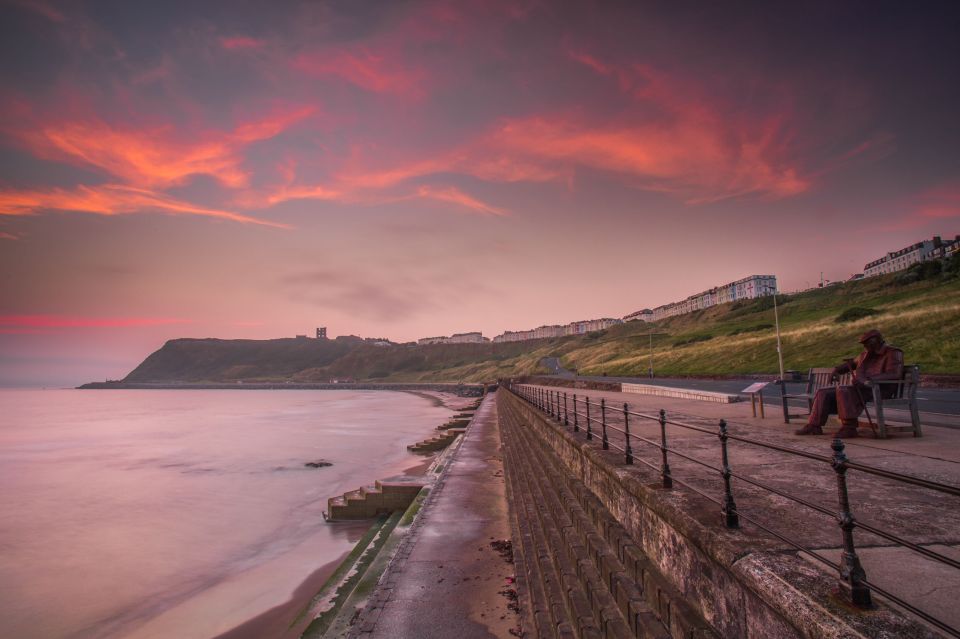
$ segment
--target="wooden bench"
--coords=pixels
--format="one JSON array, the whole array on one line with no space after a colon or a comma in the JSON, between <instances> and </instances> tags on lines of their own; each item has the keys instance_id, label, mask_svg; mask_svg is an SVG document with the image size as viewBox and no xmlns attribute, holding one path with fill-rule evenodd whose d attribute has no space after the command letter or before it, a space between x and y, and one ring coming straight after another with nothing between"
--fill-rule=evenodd
<instances>
[{"instance_id":1,"label":"wooden bench","mask_svg":"<svg viewBox=\"0 0 960 639\"><path fill-rule=\"evenodd\" d=\"M919 365L904 366L903 377L899 380L866 382L866 386L871 390L872 396L864 398L865 402L872 404L875 415L875 425L871 420L871 427L875 427L875 434L880 438L887 438L891 432L912 432L915 437L920 437L922 433L916 396L916 390L919 385ZM805 391L801 393L787 393L787 383L779 381L785 423L789 424L792 417L806 417L812 410L814 396L820 388L836 385L848 385L852 383L852 375L848 373L841 375L838 382L832 381L833 368L811 368L806 383ZM910 425L897 426L887 425L884 410L895 406L906 406L910 413ZM789 399L801 399L807 402L807 412L790 414ZM892 386L896 386L891 398L884 398L881 394ZM871 408L867 405L868 417Z\"/></svg>"}]
</instances>

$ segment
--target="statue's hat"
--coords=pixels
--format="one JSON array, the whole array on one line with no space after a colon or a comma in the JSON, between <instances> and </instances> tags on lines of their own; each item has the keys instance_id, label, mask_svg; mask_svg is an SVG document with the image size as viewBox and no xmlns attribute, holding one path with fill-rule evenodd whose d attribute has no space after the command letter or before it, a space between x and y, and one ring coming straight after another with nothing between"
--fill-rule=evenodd
<instances>
[{"instance_id":1,"label":"statue's hat","mask_svg":"<svg viewBox=\"0 0 960 639\"><path fill-rule=\"evenodd\" d=\"M870 339L875 337L883 341L882 335L879 331L875 329L871 329L862 335L859 339L859 343L865 343Z\"/></svg>"}]
</instances>

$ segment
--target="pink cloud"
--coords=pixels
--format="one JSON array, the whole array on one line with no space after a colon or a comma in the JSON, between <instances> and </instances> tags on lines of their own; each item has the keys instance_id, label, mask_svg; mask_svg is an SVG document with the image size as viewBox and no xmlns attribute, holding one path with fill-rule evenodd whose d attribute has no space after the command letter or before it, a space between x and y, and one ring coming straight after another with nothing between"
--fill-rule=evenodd
<instances>
[{"instance_id":1,"label":"pink cloud","mask_svg":"<svg viewBox=\"0 0 960 639\"><path fill-rule=\"evenodd\" d=\"M156 211L169 214L197 215L244 223L284 228L290 228L286 225L263 220L229 211L199 206L154 192L122 185L101 185L89 187L81 185L72 189L53 188L48 190L17 190L0 191L0 215L23 216L46 210L80 212L107 215L125 214L143 211Z\"/></svg>"},{"instance_id":2,"label":"pink cloud","mask_svg":"<svg viewBox=\"0 0 960 639\"><path fill-rule=\"evenodd\" d=\"M221 37L219 40L220 45L225 49L230 50L242 50L261 49L266 45L266 41L264 40L246 36L234 36L230 37Z\"/></svg>"},{"instance_id":3,"label":"pink cloud","mask_svg":"<svg viewBox=\"0 0 960 639\"><path fill-rule=\"evenodd\" d=\"M915 215L927 218L955 218L960 217L960 183L944 184L920 195L918 205L914 211Z\"/></svg>"},{"instance_id":4,"label":"pink cloud","mask_svg":"<svg viewBox=\"0 0 960 639\"><path fill-rule=\"evenodd\" d=\"M504 216L509 214L506 210L487 204L466 194L454 187L438 188L426 186L422 186L417 189L417 194L421 197L454 204L468 209L475 212L499 216Z\"/></svg>"},{"instance_id":5,"label":"pink cloud","mask_svg":"<svg viewBox=\"0 0 960 639\"><path fill-rule=\"evenodd\" d=\"M932 221L960 219L960 181L950 181L928 189L917 194L911 198L902 201L899 205L900 212L897 217L880 226L880 230L887 231L899 231L929 226Z\"/></svg>"},{"instance_id":6,"label":"pink cloud","mask_svg":"<svg viewBox=\"0 0 960 639\"><path fill-rule=\"evenodd\" d=\"M51 315L1 315L0 320L0 328L7 331L47 329L56 328L129 328L191 323L192 320L176 318L152 317L94 317Z\"/></svg>"},{"instance_id":7,"label":"pink cloud","mask_svg":"<svg viewBox=\"0 0 960 639\"><path fill-rule=\"evenodd\" d=\"M49 3L42 0L14 0L13 4L20 6L44 17L53 22L62 23L66 21L66 16L56 9L52 7Z\"/></svg>"},{"instance_id":8,"label":"pink cloud","mask_svg":"<svg viewBox=\"0 0 960 639\"><path fill-rule=\"evenodd\" d=\"M354 51L322 51L300 54L291 61L291 67L310 76L334 76L363 89L376 93L386 93L415 98L421 94L422 72L408 69L396 61L396 55L381 53L374 53L367 49L358 49Z\"/></svg>"},{"instance_id":9,"label":"pink cloud","mask_svg":"<svg viewBox=\"0 0 960 639\"><path fill-rule=\"evenodd\" d=\"M0 232L0 239L9 240L17 240L21 239L17 236L9 233L4 232Z\"/></svg>"}]
</instances>

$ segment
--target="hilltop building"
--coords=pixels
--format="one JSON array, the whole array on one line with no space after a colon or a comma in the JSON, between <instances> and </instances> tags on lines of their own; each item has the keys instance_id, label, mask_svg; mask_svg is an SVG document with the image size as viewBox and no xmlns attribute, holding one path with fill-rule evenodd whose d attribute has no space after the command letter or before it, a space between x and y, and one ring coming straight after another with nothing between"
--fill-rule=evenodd
<instances>
[{"instance_id":1,"label":"hilltop building","mask_svg":"<svg viewBox=\"0 0 960 639\"><path fill-rule=\"evenodd\" d=\"M960 234L952 240L943 241L940 236L934 236L929 240L924 240L889 253L882 257L867 263L864 268L864 276L869 277L901 271L922 262L938 259L950 258L960 252Z\"/></svg>"},{"instance_id":2,"label":"hilltop building","mask_svg":"<svg viewBox=\"0 0 960 639\"><path fill-rule=\"evenodd\" d=\"M690 296L683 300L660 306L653 309L645 309L623 317L625 321L640 319L644 321L657 321L665 318L701 310L716 305L744 299L752 299L773 294L777 292L776 276L772 275L752 275L745 278L706 290Z\"/></svg>"},{"instance_id":3,"label":"hilltop building","mask_svg":"<svg viewBox=\"0 0 960 639\"><path fill-rule=\"evenodd\" d=\"M452 335L448 337L444 336L422 338L417 341L417 345L440 344L457 344L480 343L485 343L490 342L489 338L483 337L481 332L466 332Z\"/></svg>"},{"instance_id":4,"label":"hilltop building","mask_svg":"<svg viewBox=\"0 0 960 639\"><path fill-rule=\"evenodd\" d=\"M628 315L623 318L624 322L627 322L637 320L641 321L648 322L652 321L653 315L653 311L650 309L642 309L644 310L637 311Z\"/></svg>"},{"instance_id":5,"label":"hilltop building","mask_svg":"<svg viewBox=\"0 0 960 639\"><path fill-rule=\"evenodd\" d=\"M552 338L583 334L594 331L603 330L615 325L623 323L623 320L612 318L603 318L599 319L572 322L566 325L546 325L526 331L507 331L493 338L494 343L514 342L538 339Z\"/></svg>"},{"instance_id":6,"label":"hilltop building","mask_svg":"<svg viewBox=\"0 0 960 639\"><path fill-rule=\"evenodd\" d=\"M316 327L316 339L327 339L327 327Z\"/></svg>"}]
</instances>

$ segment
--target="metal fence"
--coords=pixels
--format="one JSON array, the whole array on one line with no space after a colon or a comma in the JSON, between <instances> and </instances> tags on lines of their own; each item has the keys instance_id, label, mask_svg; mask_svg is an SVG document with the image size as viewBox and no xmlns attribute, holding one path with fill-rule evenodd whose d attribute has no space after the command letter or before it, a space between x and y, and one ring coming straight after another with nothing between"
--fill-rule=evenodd
<instances>
[{"instance_id":1,"label":"metal fence","mask_svg":"<svg viewBox=\"0 0 960 639\"><path fill-rule=\"evenodd\" d=\"M944 495L960 497L960 488L851 461L847 458L843 441L837 437L832 443L833 456L827 456L729 433L725 419L718 420L716 430L668 418L664 409L652 414L631 410L627 402L613 406L604 398L596 399L585 395L525 384L512 384L508 382L501 385L551 418L589 441L598 443L602 449L619 451L626 465L639 463L657 471L664 489L678 484L719 505L723 524L729 528L739 528L742 519L837 571L842 590L856 607L869 608L873 607L871 593L875 592L951 636L960 638L960 630L922 610L869 580L857 554L853 531L859 529L911 550L929 559L960 570L960 562L909 540L893 532L859 521L854 517L847 485L847 473L852 470L937 492ZM831 468L836 478L838 501L836 509L826 508L757 479L736 472L731 468L728 451L731 442L757 447L819 462ZM731 482L733 478L837 520L840 530L842 554L839 564L786 534L775 530L738 508ZM711 463L668 445L668 426L711 435L717 437L717 458ZM670 466L671 455L705 468L719 476L717 494L710 494L675 473ZM630 425L641 420L659 423L659 437L655 440L630 431ZM657 449L657 462L652 462L634 455L634 445ZM616 441L610 434L617 433Z\"/></svg>"}]
</instances>

